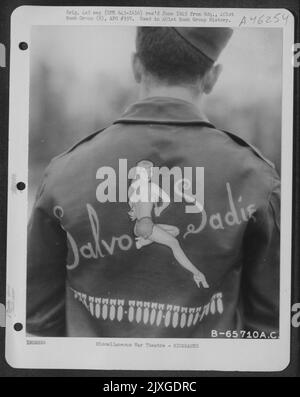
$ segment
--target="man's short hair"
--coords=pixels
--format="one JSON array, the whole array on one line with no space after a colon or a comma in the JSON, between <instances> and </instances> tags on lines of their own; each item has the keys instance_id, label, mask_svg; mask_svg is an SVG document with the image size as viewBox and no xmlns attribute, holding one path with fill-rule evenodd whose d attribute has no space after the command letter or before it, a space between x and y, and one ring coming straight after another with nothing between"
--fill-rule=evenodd
<instances>
[{"instance_id":1,"label":"man's short hair","mask_svg":"<svg viewBox=\"0 0 300 397\"><path fill-rule=\"evenodd\" d=\"M211 67L213 63L210 59L203 55L191 46L170 27L137 27L136 45L137 53L146 71L155 77L170 84L184 84L193 83L204 75Z\"/></svg>"}]
</instances>

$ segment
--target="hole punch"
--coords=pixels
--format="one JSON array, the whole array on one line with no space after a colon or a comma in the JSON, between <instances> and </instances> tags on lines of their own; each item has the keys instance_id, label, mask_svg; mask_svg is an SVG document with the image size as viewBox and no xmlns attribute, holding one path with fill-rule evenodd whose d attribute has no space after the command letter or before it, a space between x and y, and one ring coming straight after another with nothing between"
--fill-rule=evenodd
<instances>
[{"instance_id":1,"label":"hole punch","mask_svg":"<svg viewBox=\"0 0 300 397\"><path fill-rule=\"evenodd\" d=\"M19 44L19 48L24 51L28 49L28 44L25 42L20 42Z\"/></svg>"},{"instance_id":2,"label":"hole punch","mask_svg":"<svg viewBox=\"0 0 300 397\"><path fill-rule=\"evenodd\" d=\"M16 185L17 189L21 191L25 189L26 188L26 184L23 182L18 182Z\"/></svg>"},{"instance_id":3,"label":"hole punch","mask_svg":"<svg viewBox=\"0 0 300 397\"><path fill-rule=\"evenodd\" d=\"M23 328L23 327L22 323L15 323L14 326L14 330L18 332L20 332Z\"/></svg>"}]
</instances>

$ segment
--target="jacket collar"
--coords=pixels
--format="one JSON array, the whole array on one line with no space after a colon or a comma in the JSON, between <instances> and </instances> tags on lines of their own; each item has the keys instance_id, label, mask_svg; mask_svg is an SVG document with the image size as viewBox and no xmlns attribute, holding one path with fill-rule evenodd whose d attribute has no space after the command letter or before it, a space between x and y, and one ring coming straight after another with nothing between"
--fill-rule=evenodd
<instances>
[{"instance_id":1,"label":"jacket collar","mask_svg":"<svg viewBox=\"0 0 300 397\"><path fill-rule=\"evenodd\" d=\"M151 97L133 104L129 106L122 116L113 123L153 124L189 125L206 125L213 128L213 126L199 109L193 104L183 100L174 98L164 97Z\"/></svg>"}]
</instances>

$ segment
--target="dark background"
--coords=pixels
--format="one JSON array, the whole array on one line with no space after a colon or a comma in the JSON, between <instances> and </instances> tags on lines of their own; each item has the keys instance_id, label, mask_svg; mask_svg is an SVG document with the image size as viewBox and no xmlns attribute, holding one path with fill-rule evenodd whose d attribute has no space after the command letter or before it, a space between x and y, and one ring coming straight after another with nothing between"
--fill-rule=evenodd
<instances>
[{"instance_id":1,"label":"dark background","mask_svg":"<svg viewBox=\"0 0 300 397\"><path fill-rule=\"evenodd\" d=\"M8 125L9 66L10 23L10 15L15 8L21 5L100 6L146 6L199 7L199 1L187 1L183 2L179 0L167 1L100 1L91 0L87 3L80 1L34 1L26 2L22 1L2 0L0 4L0 42L7 47L6 62L7 68L0 68L0 124L1 128L0 139L0 179L1 183L0 198L0 304L5 302L6 230L7 169ZM199 377L212 376L300 376L300 337L299 329L292 329L292 356L290 366L284 371L280 373L244 373L198 372L173 372L153 371L149 372L137 371L91 371L59 370L18 370L10 368L4 359L4 339L5 329L0 327L0 377L23 376L29 377L52 376L70 376L74 377L83 376L103 377L120 376L173 376L195 376ZM295 167L299 162L299 68L295 68L295 102L294 133L294 210L293 217L294 221L293 230L293 292L292 303L300 302L299 285L300 278L299 269L299 250L298 246L299 236L299 167ZM200 6L208 8L213 7L250 8L254 7L267 8L287 8L294 14L296 27L295 42L300 41L299 32L299 25L300 5L299 0L272 0L264 1L252 0L228 1L212 0L202 0Z\"/></svg>"}]
</instances>

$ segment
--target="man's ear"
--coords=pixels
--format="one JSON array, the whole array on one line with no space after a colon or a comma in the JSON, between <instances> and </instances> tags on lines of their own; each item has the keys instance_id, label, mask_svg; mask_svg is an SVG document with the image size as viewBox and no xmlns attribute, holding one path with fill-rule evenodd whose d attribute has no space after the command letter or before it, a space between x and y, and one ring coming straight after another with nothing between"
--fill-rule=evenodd
<instances>
[{"instance_id":1,"label":"man's ear","mask_svg":"<svg viewBox=\"0 0 300 397\"><path fill-rule=\"evenodd\" d=\"M131 60L132 64L132 68L135 80L138 83L140 83L142 78L142 73L143 67L141 63L140 59L137 53L133 53L132 56Z\"/></svg>"},{"instance_id":2,"label":"man's ear","mask_svg":"<svg viewBox=\"0 0 300 397\"><path fill-rule=\"evenodd\" d=\"M223 66L220 64L216 64L208 71L204 77L203 82L203 89L204 93L208 94L211 92L215 85L223 69Z\"/></svg>"}]
</instances>

